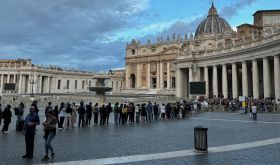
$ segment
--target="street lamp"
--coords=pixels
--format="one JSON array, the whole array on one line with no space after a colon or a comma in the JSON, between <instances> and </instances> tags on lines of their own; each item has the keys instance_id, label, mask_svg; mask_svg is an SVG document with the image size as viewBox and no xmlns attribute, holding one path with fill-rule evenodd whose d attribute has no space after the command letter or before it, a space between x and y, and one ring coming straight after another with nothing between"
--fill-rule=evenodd
<instances>
[{"instance_id":1,"label":"street lamp","mask_svg":"<svg viewBox=\"0 0 280 165\"><path fill-rule=\"evenodd\" d=\"M34 84L38 83L37 82L37 78L35 81L34 76L35 75L32 75L30 80L31 88L31 97L34 97L33 88Z\"/></svg>"}]
</instances>

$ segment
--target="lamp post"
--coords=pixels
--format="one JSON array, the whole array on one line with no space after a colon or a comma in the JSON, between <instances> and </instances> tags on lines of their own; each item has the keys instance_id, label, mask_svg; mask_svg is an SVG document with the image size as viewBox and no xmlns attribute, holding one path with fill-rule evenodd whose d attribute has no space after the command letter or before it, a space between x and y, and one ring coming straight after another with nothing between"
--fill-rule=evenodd
<instances>
[{"instance_id":1,"label":"lamp post","mask_svg":"<svg viewBox=\"0 0 280 165\"><path fill-rule=\"evenodd\" d=\"M30 80L31 88L31 97L34 97L33 88L34 84L38 83L36 82L38 81L34 79L34 75L32 75Z\"/></svg>"}]
</instances>

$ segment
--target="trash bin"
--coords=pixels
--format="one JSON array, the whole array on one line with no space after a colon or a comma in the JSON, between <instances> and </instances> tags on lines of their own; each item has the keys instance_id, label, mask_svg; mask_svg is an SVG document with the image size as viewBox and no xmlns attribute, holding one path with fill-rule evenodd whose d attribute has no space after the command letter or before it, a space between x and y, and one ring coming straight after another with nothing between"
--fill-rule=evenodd
<instances>
[{"instance_id":1,"label":"trash bin","mask_svg":"<svg viewBox=\"0 0 280 165\"><path fill-rule=\"evenodd\" d=\"M207 152L208 148L207 135L207 130L209 129L201 126L196 126L198 127L194 127L194 151L197 152L203 152L201 153Z\"/></svg>"}]
</instances>

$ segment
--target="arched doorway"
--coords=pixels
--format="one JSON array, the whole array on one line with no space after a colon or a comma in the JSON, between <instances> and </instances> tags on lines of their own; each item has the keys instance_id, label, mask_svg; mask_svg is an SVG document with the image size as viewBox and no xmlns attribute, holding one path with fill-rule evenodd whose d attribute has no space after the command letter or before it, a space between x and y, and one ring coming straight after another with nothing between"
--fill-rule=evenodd
<instances>
[{"instance_id":1,"label":"arched doorway","mask_svg":"<svg viewBox=\"0 0 280 165\"><path fill-rule=\"evenodd\" d=\"M133 89L135 89L135 80L136 82L135 78L136 80L135 74L131 74L130 76L130 80L131 84L130 82L131 86L129 86Z\"/></svg>"}]
</instances>

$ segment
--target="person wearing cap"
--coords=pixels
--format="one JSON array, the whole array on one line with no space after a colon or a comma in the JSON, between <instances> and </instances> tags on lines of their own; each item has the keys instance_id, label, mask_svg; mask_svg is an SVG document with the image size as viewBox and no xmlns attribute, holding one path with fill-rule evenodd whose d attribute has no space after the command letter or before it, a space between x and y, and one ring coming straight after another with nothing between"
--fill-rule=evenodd
<instances>
[{"instance_id":1,"label":"person wearing cap","mask_svg":"<svg viewBox=\"0 0 280 165\"><path fill-rule=\"evenodd\" d=\"M42 159L42 161L50 160L49 159L48 155L49 149L51 152L51 156L53 159L54 153L54 152L53 148L51 144L51 142L54 138L56 134L56 128L57 120L55 116L53 115L53 111L51 110L50 109L47 113L47 117L45 122L42 123L44 127L44 131L45 147L45 155Z\"/></svg>"},{"instance_id":2,"label":"person wearing cap","mask_svg":"<svg viewBox=\"0 0 280 165\"><path fill-rule=\"evenodd\" d=\"M35 107L33 106L31 106L29 110L29 114L26 116L24 125L25 135L26 150L26 154L21 157L23 158L33 159L34 141L36 128L37 127L35 126L40 124L40 120L38 115L35 111Z\"/></svg>"}]
</instances>

